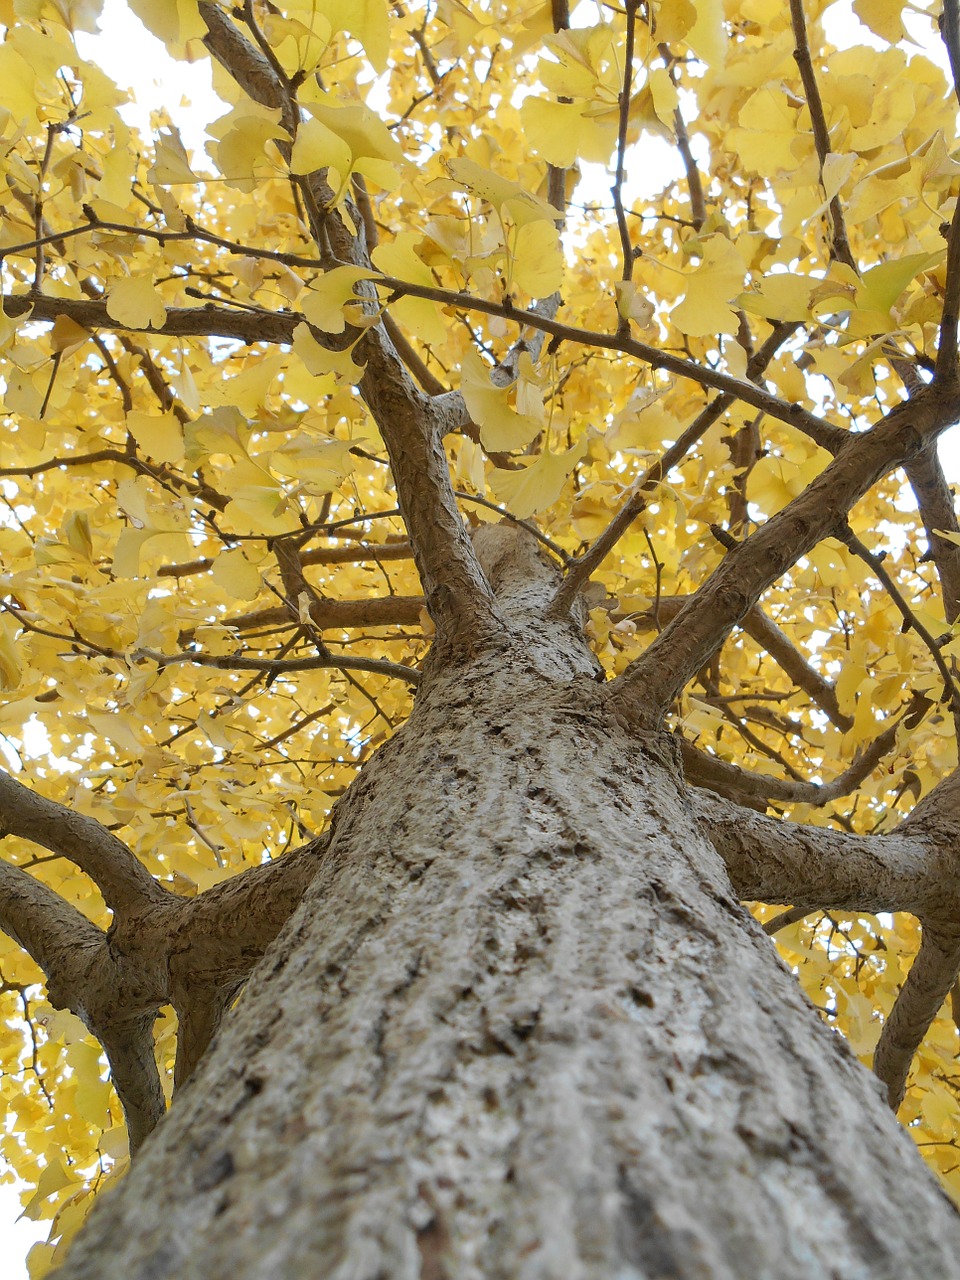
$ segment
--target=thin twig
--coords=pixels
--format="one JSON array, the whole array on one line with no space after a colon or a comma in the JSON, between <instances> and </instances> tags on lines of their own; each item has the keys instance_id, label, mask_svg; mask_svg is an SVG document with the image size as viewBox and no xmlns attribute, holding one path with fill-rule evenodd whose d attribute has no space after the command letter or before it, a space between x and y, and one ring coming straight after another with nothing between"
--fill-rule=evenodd
<instances>
[{"instance_id":1,"label":"thin twig","mask_svg":"<svg viewBox=\"0 0 960 1280\"><path fill-rule=\"evenodd\" d=\"M824 166L831 150L826 119L812 60L802 0L789 0L795 42L794 57L798 67L806 96L820 168L820 178L822 186ZM856 272L858 268L850 247L841 203L837 194L829 200L829 209L832 226L831 257L851 267Z\"/></svg>"},{"instance_id":2,"label":"thin twig","mask_svg":"<svg viewBox=\"0 0 960 1280\"><path fill-rule=\"evenodd\" d=\"M639 0L625 0L624 6L626 21L626 41L623 82L619 97L619 117L615 179L611 190L621 242L622 261L621 280L628 283L632 278L634 262L633 248L624 210L622 191L625 175L625 155L630 112L636 18ZM618 332L629 334L629 320L621 314L618 324Z\"/></svg>"},{"instance_id":3,"label":"thin twig","mask_svg":"<svg viewBox=\"0 0 960 1280\"><path fill-rule=\"evenodd\" d=\"M921 639L933 658L944 684L944 700L949 701L954 717L958 738L960 738L960 691L936 640L914 613L882 563L882 558L869 550L848 526L837 533L838 538L859 558L867 565L882 584L903 618L905 627L914 631Z\"/></svg>"}]
</instances>

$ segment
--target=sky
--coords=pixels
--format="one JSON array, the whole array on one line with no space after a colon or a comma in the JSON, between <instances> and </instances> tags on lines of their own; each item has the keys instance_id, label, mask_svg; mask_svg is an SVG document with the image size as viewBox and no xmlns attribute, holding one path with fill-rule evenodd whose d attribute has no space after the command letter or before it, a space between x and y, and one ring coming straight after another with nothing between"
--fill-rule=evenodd
<instances>
[{"instance_id":1,"label":"sky","mask_svg":"<svg viewBox=\"0 0 960 1280\"><path fill-rule=\"evenodd\" d=\"M82 56L98 63L123 88L133 88L138 102L122 109L128 124L149 132L151 112L165 106L179 127L186 149L202 153L206 139L203 124L224 113L224 106L212 91L209 61L202 60L190 65L172 61L159 41L148 33L122 0L105 0L97 37L80 32L76 38ZM0 1185L0 1280L27 1280L25 1257L33 1241L46 1238L47 1224L16 1219L20 1211L18 1189L12 1185ZM841 0L827 13L827 34L837 44L852 43L855 39L879 45L852 17L849 0ZM954 428L941 440L941 455L949 481L960 482L960 430ZM907 13L907 24L926 45L924 52L946 68L946 60L939 43L927 45L930 23ZM652 195L663 183L663 170L658 170L655 154L645 155L643 168ZM609 181L597 165L598 196L607 198ZM654 140L663 160L669 163L671 150L663 140Z\"/></svg>"}]
</instances>

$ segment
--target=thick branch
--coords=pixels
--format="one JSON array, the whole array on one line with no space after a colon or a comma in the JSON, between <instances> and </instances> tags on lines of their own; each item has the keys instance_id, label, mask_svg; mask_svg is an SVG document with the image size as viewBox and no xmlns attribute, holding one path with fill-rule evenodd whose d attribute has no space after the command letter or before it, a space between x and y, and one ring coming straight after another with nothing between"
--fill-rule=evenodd
<instances>
[{"instance_id":1,"label":"thick branch","mask_svg":"<svg viewBox=\"0 0 960 1280\"><path fill-rule=\"evenodd\" d=\"M165 1101L156 1060L153 1030L156 1013L150 1012L128 1021L115 1022L94 1030L106 1053L110 1067L112 1081L121 1103L127 1127L130 1152L133 1156L165 1114Z\"/></svg>"},{"instance_id":2,"label":"thick branch","mask_svg":"<svg viewBox=\"0 0 960 1280\"><path fill-rule=\"evenodd\" d=\"M342 600L320 597L311 603L310 620L319 629L344 629L366 626L375 627L416 625L424 605L423 597L387 596L364 599ZM284 607L273 606L226 618L224 625L243 631L283 623L290 620Z\"/></svg>"},{"instance_id":3,"label":"thick branch","mask_svg":"<svg viewBox=\"0 0 960 1280\"><path fill-rule=\"evenodd\" d=\"M303 567L319 564L356 563L407 560L412 559L412 550L408 542L381 544L359 544L336 547L317 548L300 551L300 562ZM192 561L160 566L157 571L157 577L184 577L205 572L212 568L216 560L212 557L202 557Z\"/></svg>"},{"instance_id":4,"label":"thick branch","mask_svg":"<svg viewBox=\"0 0 960 1280\"><path fill-rule=\"evenodd\" d=\"M175 1087L179 1088L191 1074L216 1031L225 1010L252 969L300 903L330 839L331 827L321 837L273 862L251 868L216 885L185 903L169 940L172 1001L179 1017L178 1047L175 1071Z\"/></svg>"},{"instance_id":5,"label":"thick branch","mask_svg":"<svg viewBox=\"0 0 960 1280\"><path fill-rule=\"evenodd\" d=\"M883 1026L874 1055L873 1070L886 1088L890 1107L896 1111L903 1099L907 1077L913 1057L940 1008L949 995L960 970L960 940L954 935L943 935L924 926L921 945L905 981Z\"/></svg>"},{"instance_id":6,"label":"thick branch","mask_svg":"<svg viewBox=\"0 0 960 1280\"><path fill-rule=\"evenodd\" d=\"M31 841L71 861L94 880L110 909L119 914L144 906L165 901L168 894L123 842L95 819L38 795L4 772L0 770L0 826L4 835L14 835Z\"/></svg>"},{"instance_id":7,"label":"thick branch","mask_svg":"<svg viewBox=\"0 0 960 1280\"><path fill-rule=\"evenodd\" d=\"M328 669L347 671L359 671L400 679L413 686L421 680L419 671L386 660L355 657L334 656L328 653L315 657L291 659L275 659L245 655L216 655L185 651L175 654L166 654L142 648L134 653L134 658L155 662L159 668L190 664L222 670L257 671L276 677L286 673Z\"/></svg>"},{"instance_id":8,"label":"thick branch","mask_svg":"<svg viewBox=\"0 0 960 1280\"><path fill-rule=\"evenodd\" d=\"M923 445L955 420L958 407L956 395L942 396L932 393L900 406L869 431L849 438L840 453L799 496L731 551L684 608L610 687L611 701L629 715L635 703L648 723L659 723L675 697L770 585L822 540L844 525L847 512L880 478L915 455Z\"/></svg>"},{"instance_id":9,"label":"thick branch","mask_svg":"<svg viewBox=\"0 0 960 1280\"><path fill-rule=\"evenodd\" d=\"M762 811L768 803L801 803L821 807L856 790L894 746L900 722L899 718L857 754L849 767L828 783L812 783L791 778L787 779L756 773L711 755L686 742L682 746L685 775L692 784Z\"/></svg>"},{"instance_id":10,"label":"thick branch","mask_svg":"<svg viewBox=\"0 0 960 1280\"><path fill-rule=\"evenodd\" d=\"M46 885L18 867L0 859L0 929L26 951L46 975L51 1002L60 1003L62 994L74 986L78 953L92 952L103 945L104 934L79 911Z\"/></svg>"},{"instance_id":11,"label":"thick branch","mask_svg":"<svg viewBox=\"0 0 960 1280\"><path fill-rule=\"evenodd\" d=\"M159 999L146 994L146 1011L138 977L113 951L106 935L51 889L18 868L0 860L0 928L26 950L44 972L49 999L56 1007L67 1008L79 1016L107 1053L113 1082L121 1101L128 1128L131 1153L135 1151L163 1114L164 1104L154 1053L152 1027ZM134 992L142 999L131 999Z\"/></svg>"},{"instance_id":12,"label":"thick branch","mask_svg":"<svg viewBox=\"0 0 960 1280\"><path fill-rule=\"evenodd\" d=\"M275 312L264 309L240 309L208 304L194 308L168 308L163 325L158 328L120 323L108 314L105 301L36 295L6 294L3 298L3 311L10 319L29 315L31 320L52 322L63 315L89 330L156 332L165 336L217 336L253 344L263 342L278 344L291 342L294 328L303 318L295 313Z\"/></svg>"},{"instance_id":13,"label":"thick branch","mask_svg":"<svg viewBox=\"0 0 960 1280\"><path fill-rule=\"evenodd\" d=\"M479 566L453 493L448 465L442 445L443 419L434 411L432 399L417 387L381 322L368 328L357 348L365 367L357 385L377 424L387 448L402 514L408 529L429 612L437 625L438 637L469 647L502 628L493 596ZM207 47L243 88L261 103L287 111L290 105L287 87L261 51L252 46L221 10L204 0L199 9L208 27ZM312 229L322 255L331 249L336 260L370 269L369 253L359 231L354 234L334 206L334 195L322 173L315 173L300 185L311 209ZM375 289L365 283L359 287L372 317L380 313ZM362 220L354 208L350 216L353 227L362 228Z\"/></svg>"},{"instance_id":14,"label":"thick branch","mask_svg":"<svg viewBox=\"0 0 960 1280\"><path fill-rule=\"evenodd\" d=\"M957 902L957 885L938 883L945 868L927 841L899 830L889 835L862 836L768 817L703 791L691 792L691 801L708 836L725 863L736 893L745 900L792 904L799 909L841 909L873 913L905 910L921 917L929 911L942 912L949 901Z\"/></svg>"},{"instance_id":15,"label":"thick branch","mask_svg":"<svg viewBox=\"0 0 960 1280\"><path fill-rule=\"evenodd\" d=\"M833 724L844 732L852 728L853 718L840 711L834 685L811 666L785 633L765 614L759 605L754 605L738 625L763 649L790 678L797 689L807 694L815 705L819 707ZM657 619L653 618L653 609L641 614L630 614L631 620L650 628L669 621L678 615L692 597L688 595L660 596L657 605Z\"/></svg>"},{"instance_id":16,"label":"thick branch","mask_svg":"<svg viewBox=\"0 0 960 1280\"><path fill-rule=\"evenodd\" d=\"M905 470L916 499L928 542L928 557L933 559L939 578L946 621L951 624L960 614L960 546L940 536L940 532L960 534L960 528L953 499L940 462L935 443L931 442L916 457L906 464Z\"/></svg>"}]
</instances>

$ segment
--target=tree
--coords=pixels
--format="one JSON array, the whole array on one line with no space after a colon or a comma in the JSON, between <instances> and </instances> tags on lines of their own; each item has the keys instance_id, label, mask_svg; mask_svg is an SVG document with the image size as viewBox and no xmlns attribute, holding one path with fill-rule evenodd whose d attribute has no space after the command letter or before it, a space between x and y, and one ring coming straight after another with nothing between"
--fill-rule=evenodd
<instances>
[{"instance_id":1,"label":"tree","mask_svg":"<svg viewBox=\"0 0 960 1280\"><path fill-rule=\"evenodd\" d=\"M904 29L901 5L853 4L878 47L830 45L819 0L643 0L608 5L312 0L129 0L176 57L210 57L225 116L210 125L209 158L188 155L171 114L144 140L123 123L121 93L76 51L73 32L94 29L98 0L1 0L3 86L3 562L0 912L7 1162L34 1187L26 1211L54 1222L30 1265L75 1280L113 1270L132 1277L835 1277L959 1275L960 1219L911 1139L953 1196L960 1194L956 1107L960 878L959 528L936 441L960 416L960 226L955 89ZM960 34L953 2L911 8L913 22L937 22L956 83ZM633 182L658 146L674 167L655 197ZM608 187L581 181L586 164L608 165Z\"/></svg>"}]
</instances>

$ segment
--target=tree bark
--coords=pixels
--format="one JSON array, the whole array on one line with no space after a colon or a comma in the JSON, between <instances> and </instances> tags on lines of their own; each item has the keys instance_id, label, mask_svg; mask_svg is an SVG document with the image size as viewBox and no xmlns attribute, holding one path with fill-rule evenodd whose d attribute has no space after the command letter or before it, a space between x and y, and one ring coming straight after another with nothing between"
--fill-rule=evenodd
<instances>
[{"instance_id":1,"label":"tree bark","mask_svg":"<svg viewBox=\"0 0 960 1280\"><path fill-rule=\"evenodd\" d=\"M631 728L615 711L574 621L543 621L555 586L528 547L525 567L492 545L481 558L509 626L498 643L472 656L440 644L429 657L410 722L375 756L336 809L316 877L170 1113L144 1147L125 1182L96 1209L57 1277L78 1280L111 1271L133 1280L317 1280L719 1280L960 1276L960 1218L886 1105L879 1085L822 1022L736 894L683 786L672 738Z\"/></svg>"}]
</instances>

